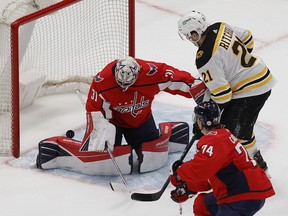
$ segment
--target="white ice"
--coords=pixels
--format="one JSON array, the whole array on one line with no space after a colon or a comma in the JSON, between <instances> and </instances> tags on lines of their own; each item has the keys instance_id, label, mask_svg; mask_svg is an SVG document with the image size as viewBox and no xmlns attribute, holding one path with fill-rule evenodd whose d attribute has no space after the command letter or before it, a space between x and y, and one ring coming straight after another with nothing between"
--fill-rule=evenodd
<instances>
[{"instance_id":1,"label":"white ice","mask_svg":"<svg viewBox=\"0 0 288 216\"><path fill-rule=\"evenodd\" d=\"M189 71L196 77L197 73L194 63L196 49L191 43L182 41L177 34L177 22L182 15L192 9L202 11L207 17L210 22L223 21L229 24L250 29L255 37L255 54L263 58L278 81L277 86L273 89L272 94L260 114L256 128L256 136L260 148L265 159L268 163L273 185L276 192L274 197L267 199L265 206L257 215L266 216L284 216L288 214L288 171L286 157L287 143L285 134L288 130L287 94L285 84L288 75L286 61L288 62L288 16L287 12L288 1L282 0L244 0L240 1L230 0L197 1L185 0L136 0L136 56L144 59L165 62L176 67ZM72 216L80 215L85 216L97 215L102 216L140 216L155 215L172 216L179 215L179 205L170 200L169 193L173 187L169 186L161 198L155 202L139 202L131 200L129 194L113 192L108 185L110 180L121 182L120 177L92 177L58 170L46 172L38 170L30 166L31 160L37 151L37 143L42 139L56 135L62 135L69 129L78 129L85 125L85 112L76 95L59 95L39 98L35 104L21 111L21 156L17 161L10 158L0 158L0 214L4 216L61 216L65 215ZM173 119L173 109L178 115L182 110L183 116L176 116L182 120L191 123L189 112L195 106L194 102L180 97L160 93L156 98L155 112L157 121L168 120L179 120ZM126 176L128 183L135 191L152 192L159 190L166 179L168 174L168 164L164 168L149 174L134 174ZM193 215L192 210L193 198L183 204L183 215ZM179 155L175 154L170 157L169 162L175 160Z\"/></svg>"}]
</instances>

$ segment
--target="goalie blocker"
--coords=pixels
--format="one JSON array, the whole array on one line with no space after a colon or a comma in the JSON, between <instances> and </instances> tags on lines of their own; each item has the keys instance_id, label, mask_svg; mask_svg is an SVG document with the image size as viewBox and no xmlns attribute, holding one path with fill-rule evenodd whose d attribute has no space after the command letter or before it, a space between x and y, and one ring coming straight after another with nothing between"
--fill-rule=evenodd
<instances>
[{"instance_id":1,"label":"goalie blocker","mask_svg":"<svg viewBox=\"0 0 288 216\"><path fill-rule=\"evenodd\" d=\"M58 168L90 175L119 175L113 164L107 151L100 152L94 151L89 151L85 148L83 148L86 142L83 142L63 136L56 136L43 140L38 144L39 150L36 161L37 168L42 169L53 169ZM152 141L143 143L140 156L137 161L138 161L137 170L141 173L157 170L165 165L168 159L168 153L171 152L183 151L189 141L189 125L185 122L164 122L159 124L159 137ZM131 174L133 170L133 155L131 147L128 145L123 145L119 146L114 146L113 155L120 169L123 174Z\"/></svg>"}]
</instances>

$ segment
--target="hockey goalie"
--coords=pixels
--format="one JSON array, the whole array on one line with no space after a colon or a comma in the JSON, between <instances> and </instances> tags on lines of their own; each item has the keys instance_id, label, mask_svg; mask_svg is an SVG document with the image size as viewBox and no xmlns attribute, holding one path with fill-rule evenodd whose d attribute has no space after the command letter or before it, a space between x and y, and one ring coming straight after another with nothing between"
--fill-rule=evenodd
<instances>
[{"instance_id":1,"label":"hockey goalie","mask_svg":"<svg viewBox=\"0 0 288 216\"><path fill-rule=\"evenodd\" d=\"M159 137L152 141L143 143L140 158L138 156L139 148L136 154L137 158L136 163L133 159L133 150L130 145L126 144L119 146L114 146L110 144L115 137L115 126L113 129L113 125L107 126L108 125L93 131L89 137L85 136L85 138L81 141L64 136L58 136L49 138L41 141L38 146L39 150L36 162L37 168L42 169L51 169L58 168L90 175L118 175L117 171L114 166L108 153L107 150L99 151L93 149L95 141L105 140L104 144L108 148L113 151L113 156L123 174L131 174L134 168L133 166L137 166L136 169L141 173L156 170L165 165L168 159L168 153L176 151L183 150L189 139L189 125L184 122L164 122L159 124ZM95 138L98 134L100 138ZM88 118L92 117L87 114ZM103 134L99 134L101 130Z\"/></svg>"},{"instance_id":2,"label":"hockey goalie","mask_svg":"<svg viewBox=\"0 0 288 216\"><path fill-rule=\"evenodd\" d=\"M201 97L205 91L205 84L197 82L196 88L193 84L196 79L188 72L179 70L166 64L127 57L128 58L118 59L111 62L101 71L94 78L90 88L86 104L86 131L81 141L66 137L54 137L43 140L39 144L39 153L37 157L37 167L42 169L61 168L92 175L117 175L117 171L111 162L109 152L112 152L115 159L119 167L123 174L130 174L133 170L133 155L136 155L137 169L140 173L156 170L164 166L168 159L168 152L183 150L189 141L189 127L187 123L182 121L176 122L161 122L158 129L156 125L152 113L151 105L155 95L162 91L175 95L180 95L189 98ZM124 142L121 140L125 138Z\"/></svg>"}]
</instances>

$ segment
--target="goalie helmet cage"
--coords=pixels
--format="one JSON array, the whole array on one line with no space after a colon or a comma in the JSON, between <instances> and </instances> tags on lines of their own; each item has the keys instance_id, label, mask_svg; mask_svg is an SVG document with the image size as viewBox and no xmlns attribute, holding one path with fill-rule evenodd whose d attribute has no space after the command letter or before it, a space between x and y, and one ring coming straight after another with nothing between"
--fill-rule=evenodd
<instances>
[{"instance_id":1,"label":"goalie helmet cage","mask_svg":"<svg viewBox=\"0 0 288 216\"><path fill-rule=\"evenodd\" d=\"M112 60L129 55L135 57L135 0L48 0L54 3L40 9L35 0L27 0L25 5L13 2L14 6L9 5L3 12L0 21L0 143L0 156L13 156L17 158L20 156L20 97L23 92L19 93L21 76L25 83L36 76L44 76L45 81L36 94L41 95L73 91L82 86L88 91L93 76Z\"/></svg>"}]
</instances>

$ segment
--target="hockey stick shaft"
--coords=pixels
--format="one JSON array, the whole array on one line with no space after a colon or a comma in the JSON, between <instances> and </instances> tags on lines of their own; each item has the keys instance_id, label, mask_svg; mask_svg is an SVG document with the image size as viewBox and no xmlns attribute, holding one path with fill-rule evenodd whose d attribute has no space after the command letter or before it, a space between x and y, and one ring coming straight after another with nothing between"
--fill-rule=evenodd
<instances>
[{"instance_id":1,"label":"hockey stick shaft","mask_svg":"<svg viewBox=\"0 0 288 216\"><path fill-rule=\"evenodd\" d=\"M128 188L128 184L121 171L115 159L115 158L112 153L110 149L107 147L107 150L110 157L114 165L117 170L118 173L121 178L123 183L126 187L127 188ZM114 190L113 187L112 190Z\"/></svg>"},{"instance_id":2,"label":"hockey stick shaft","mask_svg":"<svg viewBox=\"0 0 288 216\"><path fill-rule=\"evenodd\" d=\"M132 200L143 201L155 201L159 199L162 195L166 189L170 182L170 177L169 175L161 189L157 192L148 194L144 193L133 193L131 194L131 198ZM197 138L195 135L194 135L190 141L186 146L180 158L179 157L179 161L183 161L186 156L193 145Z\"/></svg>"},{"instance_id":3,"label":"hockey stick shaft","mask_svg":"<svg viewBox=\"0 0 288 216\"><path fill-rule=\"evenodd\" d=\"M83 98L79 89L76 89L75 92L77 95L84 108L85 108L86 103Z\"/></svg>"},{"instance_id":4,"label":"hockey stick shaft","mask_svg":"<svg viewBox=\"0 0 288 216\"><path fill-rule=\"evenodd\" d=\"M127 189L129 191L130 191L128 185L128 184L121 171L116 161L114 156L113 155L113 154L110 149L109 149L107 145L106 147L108 148L106 148L111 160L119 175L123 183ZM83 106L85 107L86 104L78 88L77 90L76 88L75 92L80 100ZM112 185L111 183L110 185L112 189L113 191L114 189Z\"/></svg>"}]
</instances>

